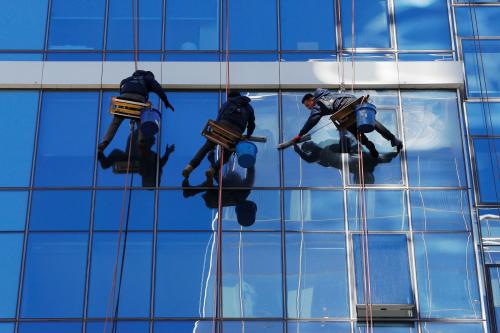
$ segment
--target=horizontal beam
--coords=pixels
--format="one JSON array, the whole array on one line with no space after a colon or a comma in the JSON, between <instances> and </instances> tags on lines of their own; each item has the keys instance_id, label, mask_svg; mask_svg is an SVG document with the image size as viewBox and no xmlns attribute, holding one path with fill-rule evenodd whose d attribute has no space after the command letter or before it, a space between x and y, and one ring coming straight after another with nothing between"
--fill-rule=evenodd
<instances>
[{"instance_id":1,"label":"horizontal beam","mask_svg":"<svg viewBox=\"0 0 500 333\"><path fill-rule=\"evenodd\" d=\"M292 89L322 87L338 88L342 80L349 89L353 82L356 89L376 88L381 89L406 88L419 89L453 89L462 88L464 84L463 67L461 62L453 61L403 62L357 62L353 63L347 62L306 61L308 62L230 62L229 67L229 79L231 87L245 89ZM134 62L60 62L0 61L0 88L31 89L35 88L54 89L117 89L122 79L130 75L134 70ZM176 89L218 89L226 87L226 64L219 62L140 62L138 68L152 71L165 88Z\"/></svg>"}]
</instances>

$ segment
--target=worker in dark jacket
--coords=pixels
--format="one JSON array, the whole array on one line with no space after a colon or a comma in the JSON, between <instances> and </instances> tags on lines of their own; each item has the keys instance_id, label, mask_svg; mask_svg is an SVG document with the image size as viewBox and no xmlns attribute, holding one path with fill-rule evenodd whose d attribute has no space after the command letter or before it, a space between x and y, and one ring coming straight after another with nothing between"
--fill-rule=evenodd
<instances>
[{"instance_id":1,"label":"worker in dark jacket","mask_svg":"<svg viewBox=\"0 0 500 333\"><path fill-rule=\"evenodd\" d=\"M317 124L323 116L331 115L356 100L354 95L342 93L333 93L325 89L317 88L313 95L309 93L303 96L302 102L311 112L309 117L297 136L292 139L292 141L297 142ZM398 152L402 149L402 142L397 138L384 126L380 122L376 121L375 126L375 130L391 143L392 146L397 148ZM378 158L379 154L373 143L368 139L364 133L361 133L361 144L367 147L371 155L375 158ZM350 132L357 138L358 133L356 124L354 123L346 129Z\"/></svg>"},{"instance_id":2,"label":"worker in dark jacket","mask_svg":"<svg viewBox=\"0 0 500 333\"><path fill-rule=\"evenodd\" d=\"M228 96L228 101L222 105L217 117L216 122L222 126L238 133L242 134L246 131L246 136L249 137L253 134L255 127L255 118L254 111L251 105L250 106L251 99L245 96L241 96L240 92L236 91L231 91ZM216 147L216 143L207 140L195 155L188 165L183 169L182 174L187 179L191 173L201 162L206 155ZM206 175L208 178L213 177L217 170L219 165L208 168ZM231 154L228 150L224 150L224 158L223 163L227 162Z\"/></svg>"},{"instance_id":3,"label":"worker in dark jacket","mask_svg":"<svg viewBox=\"0 0 500 333\"><path fill-rule=\"evenodd\" d=\"M224 176L222 181L223 187L221 197L222 207L227 207L234 206L238 223L243 226L247 227L253 225L256 218L257 206L253 201L247 200L254 182L255 176L255 167L247 168L246 178L243 179L236 171L230 171ZM218 204L219 194L216 186L214 186L213 179L207 178L205 182L195 187L191 186L188 179L184 179L182 184L183 188L183 196L186 198L194 196L199 193L205 192L202 196L206 206L211 209L218 209Z\"/></svg>"},{"instance_id":4,"label":"worker in dark jacket","mask_svg":"<svg viewBox=\"0 0 500 333\"><path fill-rule=\"evenodd\" d=\"M120 84L120 99L143 103L147 103L149 99L149 93L152 92L158 95L166 107L174 111L173 107L169 102L167 97L160 84L156 80L153 73L149 71L140 70L136 70L133 75L122 80ZM101 152L107 147L114 137L120 125L125 118L120 116L114 116L112 121L102 141L98 146L98 151ZM139 140L142 141L142 135L140 135Z\"/></svg>"}]
</instances>

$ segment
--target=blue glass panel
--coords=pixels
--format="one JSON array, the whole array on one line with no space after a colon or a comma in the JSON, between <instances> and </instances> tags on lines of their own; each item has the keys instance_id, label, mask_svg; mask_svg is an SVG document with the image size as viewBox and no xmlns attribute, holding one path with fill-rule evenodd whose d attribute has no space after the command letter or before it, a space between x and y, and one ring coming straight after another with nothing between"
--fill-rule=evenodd
<instances>
[{"instance_id":1,"label":"blue glass panel","mask_svg":"<svg viewBox=\"0 0 500 333\"><path fill-rule=\"evenodd\" d=\"M400 53L399 56L399 60L402 61L453 61L453 54L451 53L439 53L435 52L437 53Z\"/></svg>"},{"instance_id":2,"label":"blue glass panel","mask_svg":"<svg viewBox=\"0 0 500 333\"><path fill-rule=\"evenodd\" d=\"M2 268L0 271L0 293L2 296L0 299L0 318L16 318L16 310L18 291L20 273L23 239L23 234L0 234L0 267Z\"/></svg>"},{"instance_id":3,"label":"blue glass panel","mask_svg":"<svg viewBox=\"0 0 500 333\"><path fill-rule=\"evenodd\" d=\"M412 210L412 222L413 230L420 231L457 230L470 231L470 215L468 199L466 191L410 191L410 195Z\"/></svg>"},{"instance_id":4,"label":"blue glass panel","mask_svg":"<svg viewBox=\"0 0 500 333\"><path fill-rule=\"evenodd\" d=\"M500 180L499 173L500 167L499 163L500 159L500 152L498 148L500 145L500 139L495 139L492 138L488 139L475 139L473 140L476 165L476 171L478 178L480 197L480 202L500 202Z\"/></svg>"},{"instance_id":5,"label":"blue glass panel","mask_svg":"<svg viewBox=\"0 0 500 333\"><path fill-rule=\"evenodd\" d=\"M462 46L467 79L467 92L470 97L496 97L500 96L500 79L496 74L500 65L500 40L483 40L478 43L471 40L462 40Z\"/></svg>"},{"instance_id":6,"label":"blue glass panel","mask_svg":"<svg viewBox=\"0 0 500 333\"><path fill-rule=\"evenodd\" d=\"M451 49L450 26L448 16L447 2L439 0L430 0L425 2L419 2L404 0L394 0L395 12L395 17L397 29L398 48L404 50L444 50Z\"/></svg>"},{"instance_id":7,"label":"blue glass panel","mask_svg":"<svg viewBox=\"0 0 500 333\"><path fill-rule=\"evenodd\" d=\"M483 333L483 325L480 323L437 323L423 322L422 325L422 331L428 333Z\"/></svg>"},{"instance_id":8,"label":"blue glass panel","mask_svg":"<svg viewBox=\"0 0 500 333\"><path fill-rule=\"evenodd\" d=\"M171 155L163 170L164 175L161 181L161 185L166 186L181 186L183 178L180 172L197 151L205 143L205 138L200 134L208 119L216 119L219 102L219 94L214 92L175 92L169 94L169 100L176 109L174 113L167 111L164 115L164 122L167 125L162 128L162 145L175 143L175 152ZM205 179L204 171L208 168L209 162L204 160L200 166L190 175L190 181L194 184L202 183ZM178 140L186 137L186 133L189 133L189 139Z\"/></svg>"},{"instance_id":9,"label":"blue glass panel","mask_svg":"<svg viewBox=\"0 0 500 333\"><path fill-rule=\"evenodd\" d=\"M119 321L114 324L112 328L110 321L105 324L102 322L88 322L86 330L87 333L99 333L106 332L123 333L150 333L149 322L145 321Z\"/></svg>"},{"instance_id":10,"label":"blue glass panel","mask_svg":"<svg viewBox=\"0 0 500 333\"><path fill-rule=\"evenodd\" d=\"M242 233L229 233L223 236L222 258L223 280L223 311L224 317L250 317L271 318L281 317L283 313L282 295L281 247L280 233Z\"/></svg>"},{"instance_id":11,"label":"blue glass panel","mask_svg":"<svg viewBox=\"0 0 500 333\"><path fill-rule=\"evenodd\" d=\"M288 52L284 51L280 56L280 61L300 62L305 61L336 61L337 57L336 53L321 52L302 52L298 53L294 52L286 53Z\"/></svg>"},{"instance_id":12,"label":"blue glass panel","mask_svg":"<svg viewBox=\"0 0 500 333\"><path fill-rule=\"evenodd\" d=\"M38 92L26 91L2 91L0 94L0 102L3 110L0 125L0 149L2 152L2 159L9 163L0 163L0 186L28 186L30 179L34 141L36 121L36 116L38 108Z\"/></svg>"},{"instance_id":13,"label":"blue glass panel","mask_svg":"<svg viewBox=\"0 0 500 333\"><path fill-rule=\"evenodd\" d=\"M53 0L52 2L48 49L68 50L72 49L79 50L97 50L102 48L104 24L105 1L101 0L92 0L88 1L74 0Z\"/></svg>"},{"instance_id":14,"label":"blue glass panel","mask_svg":"<svg viewBox=\"0 0 500 333\"><path fill-rule=\"evenodd\" d=\"M25 318L68 318L81 317L83 310L87 247L87 233L46 233L42 234L29 234L21 310L21 316Z\"/></svg>"},{"instance_id":15,"label":"blue glass panel","mask_svg":"<svg viewBox=\"0 0 500 333\"><path fill-rule=\"evenodd\" d=\"M457 27L457 31L460 36L469 37L476 36L476 35L484 37L491 36L500 36L500 28L498 24L498 18L500 14L500 8L497 6L473 7L455 7L455 12Z\"/></svg>"},{"instance_id":16,"label":"blue glass panel","mask_svg":"<svg viewBox=\"0 0 500 333\"><path fill-rule=\"evenodd\" d=\"M136 23L132 19L137 17L137 13L132 8L133 3L135 7L136 2L116 0L109 1L109 13L107 29L107 41L106 48L109 50L134 50L134 31L136 28ZM148 1L138 1L138 6L137 38L138 42L137 49L142 50L161 50L162 28L162 0L150 0Z\"/></svg>"},{"instance_id":17,"label":"blue glass panel","mask_svg":"<svg viewBox=\"0 0 500 333\"><path fill-rule=\"evenodd\" d=\"M350 333L351 331L350 323L328 322L298 322L288 321L288 332L307 333Z\"/></svg>"},{"instance_id":18,"label":"blue glass panel","mask_svg":"<svg viewBox=\"0 0 500 333\"><path fill-rule=\"evenodd\" d=\"M2 0L0 3L2 10L0 13L0 22L2 22L2 32L0 35L0 49L12 49L16 50L28 49L35 50L44 48L45 34L45 27L48 4L48 0L35 1L27 0L16 1Z\"/></svg>"},{"instance_id":19,"label":"blue glass panel","mask_svg":"<svg viewBox=\"0 0 500 333\"><path fill-rule=\"evenodd\" d=\"M52 230L56 231L65 230L88 230L90 222L91 196L91 191L34 191L32 195L32 202L30 222L30 230Z\"/></svg>"},{"instance_id":20,"label":"blue glass panel","mask_svg":"<svg viewBox=\"0 0 500 333\"><path fill-rule=\"evenodd\" d=\"M36 164L35 181L35 186L90 186L92 182L94 157L96 148L96 130L98 107L98 92L48 92L43 94L42 113L40 123Z\"/></svg>"},{"instance_id":21,"label":"blue glass panel","mask_svg":"<svg viewBox=\"0 0 500 333\"><path fill-rule=\"evenodd\" d=\"M402 102L409 176L410 185L417 186L466 186L460 124L459 123L457 97L455 92L402 92Z\"/></svg>"},{"instance_id":22,"label":"blue glass panel","mask_svg":"<svg viewBox=\"0 0 500 333\"><path fill-rule=\"evenodd\" d=\"M280 3L281 44L283 50L335 50L335 29L334 20L335 14L333 1L313 0L309 1L305 7L303 1L296 0L282 0ZM307 8L315 8L314 15L310 15Z\"/></svg>"},{"instance_id":23,"label":"blue glass panel","mask_svg":"<svg viewBox=\"0 0 500 333\"><path fill-rule=\"evenodd\" d=\"M244 1L246 0L232 0L227 2L229 3L229 50L277 50L277 5L276 1L262 0ZM224 35L225 37L226 26L225 19L223 22ZM226 38L224 37L223 43L223 49L225 49L225 42ZM223 8L224 14L227 8Z\"/></svg>"},{"instance_id":24,"label":"blue glass panel","mask_svg":"<svg viewBox=\"0 0 500 333\"><path fill-rule=\"evenodd\" d=\"M494 313L494 320L495 321L491 320L493 327L493 322L497 332L500 325L500 268L497 266L491 267L487 267L487 276L489 280L490 294L490 301L492 305L493 309L489 310Z\"/></svg>"},{"instance_id":25,"label":"blue glass panel","mask_svg":"<svg viewBox=\"0 0 500 333\"><path fill-rule=\"evenodd\" d=\"M0 323L0 333L14 333L15 323ZM19 332L21 332L20 330Z\"/></svg>"},{"instance_id":26,"label":"blue glass panel","mask_svg":"<svg viewBox=\"0 0 500 333\"><path fill-rule=\"evenodd\" d=\"M218 0L172 0L167 1L166 12L166 22L165 41L167 50L217 50L219 45L219 15L220 9Z\"/></svg>"},{"instance_id":27,"label":"blue glass panel","mask_svg":"<svg viewBox=\"0 0 500 333\"><path fill-rule=\"evenodd\" d=\"M407 230L408 226L407 218L406 199L405 192L397 190L366 190L364 193L364 200L366 219L368 226L368 230L373 231L383 230L388 231ZM348 192L348 214L349 228L352 230L362 230L363 226L363 216L361 199L362 199L360 191L354 190Z\"/></svg>"},{"instance_id":28,"label":"blue glass panel","mask_svg":"<svg viewBox=\"0 0 500 333\"><path fill-rule=\"evenodd\" d=\"M321 230L336 231L344 230L344 200L342 191L320 191L308 190L300 191L286 191L284 195L284 202L286 230L296 230L317 231Z\"/></svg>"},{"instance_id":29,"label":"blue glass panel","mask_svg":"<svg viewBox=\"0 0 500 333\"><path fill-rule=\"evenodd\" d=\"M370 235L368 239L368 248L369 260L365 270L369 273L371 289L371 304L413 304L413 296L409 268L409 264L407 244L407 239L405 235ZM358 304L362 304L366 303L364 287L365 274L364 255L364 237L361 235L353 235L356 282L357 300Z\"/></svg>"},{"instance_id":30,"label":"blue glass panel","mask_svg":"<svg viewBox=\"0 0 500 333\"><path fill-rule=\"evenodd\" d=\"M467 114L469 131L471 135L500 135L500 103L493 103L467 103Z\"/></svg>"},{"instance_id":31,"label":"blue glass panel","mask_svg":"<svg viewBox=\"0 0 500 333\"><path fill-rule=\"evenodd\" d=\"M311 157L306 160L300 157L299 152L294 151L294 148L287 149L283 152L284 162L284 172L285 186L342 186L342 156L339 144L339 134L335 127L331 122L328 117L323 117L321 120L310 133L312 133L311 146ZM284 93L282 96L283 120L283 136L286 141L298 134L309 115L309 111L302 105L301 100L305 92L298 92L296 93ZM309 151L302 145L301 150L307 152Z\"/></svg>"},{"instance_id":32,"label":"blue glass panel","mask_svg":"<svg viewBox=\"0 0 500 333\"><path fill-rule=\"evenodd\" d=\"M409 323L411 324L401 323L376 323L371 327L367 328L366 323L357 323L354 332L357 333L362 333L368 331L375 333L416 333L419 331L415 328L415 324Z\"/></svg>"},{"instance_id":33,"label":"blue glass panel","mask_svg":"<svg viewBox=\"0 0 500 333\"><path fill-rule=\"evenodd\" d=\"M353 3L354 5L354 44L356 48L390 48L389 20L388 15L388 7L387 0L358 0L353 2L352 0L341 0L342 33L343 35L343 48L352 48L352 31Z\"/></svg>"},{"instance_id":34,"label":"blue glass panel","mask_svg":"<svg viewBox=\"0 0 500 333\"><path fill-rule=\"evenodd\" d=\"M129 222L128 230L152 230L154 221L154 211L155 195L154 191L142 190L133 190L130 197L127 190L125 205L123 203L123 190L104 190L96 192L96 203L94 217L94 230L119 230L121 221L124 230L128 216ZM130 199L130 213L128 213L128 203ZM124 213L122 216L122 209L124 209Z\"/></svg>"},{"instance_id":35,"label":"blue glass panel","mask_svg":"<svg viewBox=\"0 0 500 333\"><path fill-rule=\"evenodd\" d=\"M0 230L5 231L19 231L24 230L26 221L26 214L28 198L28 192L20 191L0 191L0 197L2 216L2 222L0 225Z\"/></svg>"},{"instance_id":36,"label":"blue glass panel","mask_svg":"<svg viewBox=\"0 0 500 333\"><path fill-rule=\"evenodd\" d=\"M469 233L459 234L422 234L418 233L414 238L420 308L420 316L424 318L480 318L481 314L480 302L477 287L477 276L472 237Z\"/></svg>"},{"instance_id":37,"label":"blue glass panel","mask_svg":"<svg viewBox=\"0 0 500 333\"><path fill-rule=\"evenodd\" d=\"M481 230L481 235L484 241L487 238L500 238L500 210L492 208L490 209L481 209L478 211Z\"/></svg>"},{"instance_id":38,"label":"blue glass panel","mask_svg":"<svg viewBox=\"0 0 500 333\"><path fill-rule=\"evenodd\" d=\"M19 333L80 333L82 329L82 323L78 322L22 322L19 326Z\"/></svg>"},{"instance_id":39,"label":"blue glass panel","mask_svg":"<svg viewBox=\"0 0 500 333\"><path fill-rule=\"evenodd\" d=\"M344 234L316 234L290 233L286 235L287 284L288 314L289 318L330 318L341 317L345 318L349 316L348 278L347 273L345 238Z\"/></svg>"},{"instance_id":40,"label":"blue glass panel","mask_svg":"<svg viewBox=\"0 0 500 333\"><path fill-rule=\"evenodd\" d=\"M199 233L195 232L181 233L159 233L158 238L156 269L156 280L162 283L156 283L155 298L155 316L160 317L211 317L214 313L214 296L216 265L216 244L213 233Z\"/></svg>"},{"instance_id":41,"label":"blue glass panel","mask_svg":"<svg viewBox=\"0 0 500 333\"><path fill-rule=\"evenodd\" d=\"M42 53L27 52L19 53L15 53L9 52L7 53L0 53L0 61L40 61L44 58L43 57Z\"/></svg>"},{"instance_id":42,"label":"blue glass panel","mask_svg":"<svg viewBox=\"0 0 500 333\"><path fill-rule=\"evenodd\" d=\"M192 333L194 332L199 333L214 333L214 321L156 321L154 324L154 333Z\"/></svg>"},{"instance_id":43,"label":"blue glass panel","mask_svg":"<svg viewBox=\"0 0 500 333\"><path fill-rule=\"evenodd\" d=\"M260 321L256 322L252 321L225 321L223 324L223 331L227 333L235 333L239 332L254 333L261 333L259 332L268 333L282 333L284 328L284 324L280 321L273 321L275 322L267 321Z\"/></svg>"},{"instance_id":44,"label":"blue glass panel","mask_svg":"<svg viewBox=\"0 0 500 333\"><path fill-rule=\"evenodd\" d=\"M152 255L152 235L148 233L134 233L130 232L127 237L125 256L121 289L119 295L120 302L118 312L118 317L145 317L149 315ZM113 277L116 262L118 233L95 233L93 241L90 278L88 316L101 318L114 313L118 294L124 239L122 235L119 257L114 301L110 303L110 296ZM110 313L105 312L112 308Z\"/></svg>"},{"instance_id":45,"label":"blue glass panel","mask_svg":"<svg viewBox=\"0 0 500 333\"><path fill-rule=\"evenodd\" d=\"M161 152L159 157L157 153L158 147L156 139L149 143L142 152L139 148L139 138L138 126L135 124L133 135L130 135L131 128L129 120L124 120L121 124L113 139L102 155L98 154L98 165L97 184L100 186L116 186L123 187L125 183L126 177L125 173L115 171L114 166L125 165L131 152L130 157L133 163L138 163L140 166L139 170L134 171L132 180L130 174L127 181L128 185L132 181L133 186L154 187L156 184L157 157L169 159L166 149ZM104 92L101 107L102 108L100 128L100 141L102 141L113 118L108 111L112 96L118 96L118 92ZM149 99L153 105L159 108L159 98L154 94L150 94ZM132 146L129 152L130 141L132 137Z\"/></svg>"}]
</instances>

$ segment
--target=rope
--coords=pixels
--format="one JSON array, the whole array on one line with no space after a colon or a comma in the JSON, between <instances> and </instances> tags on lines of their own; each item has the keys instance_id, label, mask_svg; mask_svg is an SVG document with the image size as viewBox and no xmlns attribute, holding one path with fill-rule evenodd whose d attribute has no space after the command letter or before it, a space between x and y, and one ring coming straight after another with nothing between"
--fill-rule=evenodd
<instances>
[{"instance_id":1,"label":"rope","mask_svg":"<svg viewBox=\"0 0 500 333\"><path fill-rule=\"evenodd\" d=\"M130 171L130 165L132 148L134 125L135 121L131 121L130 126L131 131L130 132L129 150L127 162L127 170L125 176L125 181L122 199L122 206L120 218L119 232L117 246L116 256L114 268L113 272L113 276L111 289L108 297L108 301L106 309L104 325L103 329L103 333L106 333L107 323L110 319L108 315L116 294L116 285L118 266L120 254L120 250L122 237L123 233L123 225L125 214L125 210L127 195L128 178ZM116 320L116 317L111 319Z\"/></svg>"}]
</instances>

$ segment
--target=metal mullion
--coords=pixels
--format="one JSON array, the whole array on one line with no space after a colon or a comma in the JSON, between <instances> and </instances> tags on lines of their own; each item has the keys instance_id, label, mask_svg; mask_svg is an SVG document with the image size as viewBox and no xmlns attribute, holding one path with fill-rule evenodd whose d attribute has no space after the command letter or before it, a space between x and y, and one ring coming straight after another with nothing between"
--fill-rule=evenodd
<instances>
[{"instance_id":1,"label":"metal mullion","mask_svg":"<svg viewBox=\"0 0 500 333\"><path fill-rule=\"evenodd\" d=\"M458 57L458 50L457 45L458 35L458 31L456 21L456 15L454 7L452 5L452 1L454 0L447 0L447 7L449 24L450 32L450 36L451 44L453 52L453 60L457 61Z\"/></svg>"},{"instance_id":2,"label":"metal mullion","mask_svg":"<svg viewBox=\"0 0 500 333\"><path fill-rule=\"evenodd\" d=\"M46 27L44 38L45 38L44 43L44 48L42 51L42 61L47 61L48 53L48 48L50 33L51 18L52 8L52 0L48 0L47 8Z\"/></svg>"}]
</instances>

